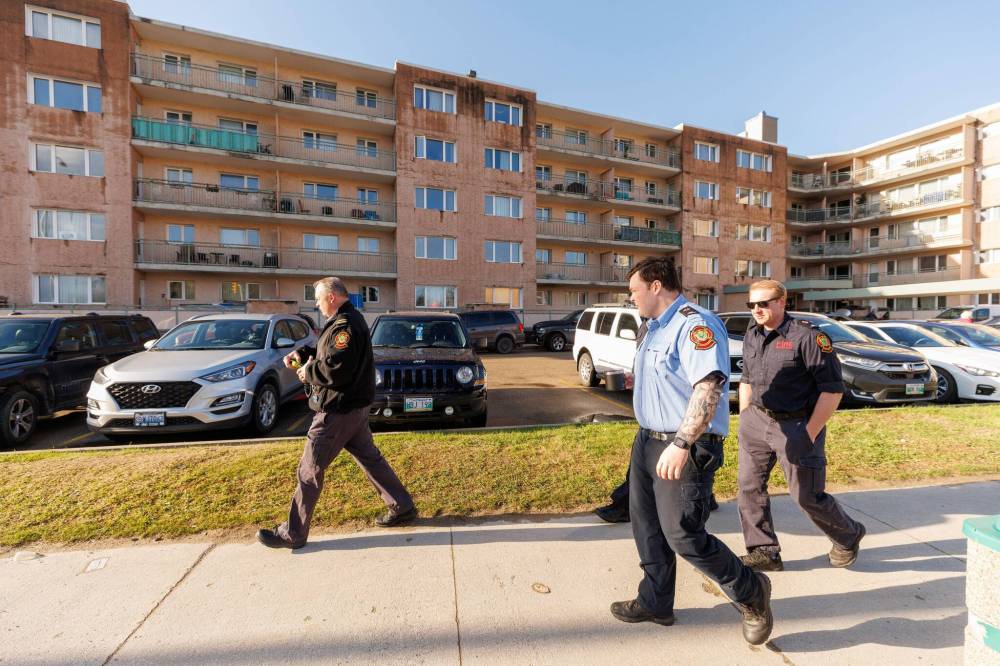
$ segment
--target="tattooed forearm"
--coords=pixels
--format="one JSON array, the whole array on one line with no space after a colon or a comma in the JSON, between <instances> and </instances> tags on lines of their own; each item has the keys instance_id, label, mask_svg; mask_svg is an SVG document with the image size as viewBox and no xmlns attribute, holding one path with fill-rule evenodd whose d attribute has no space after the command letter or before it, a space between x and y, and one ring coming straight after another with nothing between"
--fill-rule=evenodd
<instances>
[{"instance_id":1,"label":"tattooed forearm","mask_svg":"<svg viewBox=\"0 0 1000 666\"><path fill-rule=\"evenodd\" d=\"M677 432L677 437L690 443L698 439L707 428L715 414L722 396L725 379L720 373L713 373L694 386L694 390L681 425Z\"/></svg>"}]
</instances>

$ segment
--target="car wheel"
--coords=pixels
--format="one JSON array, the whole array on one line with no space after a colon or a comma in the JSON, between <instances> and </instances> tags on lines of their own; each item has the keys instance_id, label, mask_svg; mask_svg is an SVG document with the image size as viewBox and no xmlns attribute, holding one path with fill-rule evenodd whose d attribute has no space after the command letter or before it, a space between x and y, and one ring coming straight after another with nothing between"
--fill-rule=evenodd
<instances>
[{"instance_id":1,"label":"car wheel","mask_svg":"<svg viewBox=\"0 0 1000 666\"><path fill-rule=\"evenodd\" d=\"M5 445L11 447L21 444L28 440L33 433L37 425L39 408L37 398L31 393L25 390L18 390L12 393L0 409L0 424L2 424L2 440Z\"/></svg>"},{"instance_id":2,"label":"car wheel","mask_svg":"<svg viewBox=\"0 0 1000 666\"><path fill-rule=\"evenodd\" d=\"M934 369L938 377L937 393L935 402L940 403L951 403L955 401L957 396L957 388L953 376L945 370L935 367Z\"/></svg>"},{"instance_id":3,"label":"car wheel","mask_svg":"<svg viewBox=\"0 0 1000 666\"><path fill-rule=\"evenodd\" d=\"M553 352L560 352L565 350L566 346L566 337L559 333L554 333L547 339L547 348Z\"/></svg>"},{"instance_id":4,"label":"car wheel","mask_svg":"<svg viewBox=\"0 0 1000 666\"><path fill-rule=\"evenodd\" d=\"M487 423L487 412L485 409L481 414L471 418L469 421L470 426L478 428L485 427Z\"/></svg>"},{"instance_id":5,"label":"car wheel","mask_svg":"<svg viewBox=\"0 0 1000 666\"><path fill-rule=\"evenodd\" d=\"M263 435L271 431L276 425L278 414L278 399L276 391L272 383L266 383L261 385L255 393L252 412L253 418L253 428L256 433Z\"/></svg>"},{"instance_id":6,"label":"car wheel","mask_svg":"<svg viewBox=\"0 0 1000 666\"><path fill-rule=\"evenodd\" d=\"M582 385L590 387L596 386L600 383L594 368L590 353L584 352L580 355L578 362L578 372Z\"/></svg>"},{"instance_id":7,"label":"car wheel","mask_svg":"<svg viewBox=\"0 0 1000 666\"><path fill-rule=\"evenodd\" d=\"M504 336L497 339L496 344L496 351L501 354L510 354L514 349L514 341L510 337Z\"/></svg>"}]
</instances>

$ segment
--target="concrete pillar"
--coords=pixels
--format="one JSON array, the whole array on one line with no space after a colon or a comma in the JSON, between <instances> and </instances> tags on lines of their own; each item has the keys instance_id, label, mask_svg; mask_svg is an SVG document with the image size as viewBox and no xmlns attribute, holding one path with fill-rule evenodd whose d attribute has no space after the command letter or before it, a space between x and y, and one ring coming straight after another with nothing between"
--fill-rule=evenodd
<instances>
[{"instance_id":1,"label":"concrete pillar","mask_svg":"<svg viewBox=\"0 0 1000 666\"><path fill-rule=\"evenodd\" d=\"M968 537L966 587L966 602L969 613L965 634L965 666L989 664L1000 664L1000 597L996 593L996 581L1000 580L1000 515L966 519L962 532Z\"/></svg>"}]
</instances>

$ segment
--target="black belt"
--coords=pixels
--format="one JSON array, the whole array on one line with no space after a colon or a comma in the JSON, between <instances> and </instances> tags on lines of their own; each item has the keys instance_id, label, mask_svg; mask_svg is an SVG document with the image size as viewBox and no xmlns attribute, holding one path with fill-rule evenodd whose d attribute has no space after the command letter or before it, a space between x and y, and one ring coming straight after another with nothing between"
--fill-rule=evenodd
<instances>
[{"instance_id":1,"label":"black belt","mask_svg":"<svg viewBox=\"0 0 1000 666\"><path fill-rule=\"evenodd\" d=\"M785 412L773 411L759 405L755 405L756 408L766 415L775 420L779 421L797 419L809 416L809 411L805 410L800 410L789 412Z\"/></svg>"},{"instance_id":2,"label":"black belt","mask_svg":"<svg viewBox=\"0 0 1000 666\"><path fill-rule=\"evenodd\" d=\"M640 428L641 433L647 437L661 441L672 441L676 435L676 433L671 433L655 431L643 428ZM711 443L722 443L724 438L722 436L714 434L704 434L695 441L707 441Z\"/></svg>"}]
</instances>

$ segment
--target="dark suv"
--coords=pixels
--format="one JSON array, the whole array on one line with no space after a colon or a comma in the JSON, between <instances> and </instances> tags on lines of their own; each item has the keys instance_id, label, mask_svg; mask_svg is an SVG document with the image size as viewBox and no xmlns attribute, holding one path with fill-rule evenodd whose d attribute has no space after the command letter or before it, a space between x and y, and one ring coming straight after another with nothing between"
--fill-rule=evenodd
<instances>
[{"instance_id":1,"label":"dark suv","mask_svg":"<svg viewBox=\"0 0 1000 666\"><path fill-rule=\"evenodd\" d=\"M406 312L380 315L372 329L372 341L376 371L376 393L370 415L371 422L378 424L399 424L411 422L445 421L466 423L476 427L486 426L487 417L486 371L460 318L452 313Z\"/></svg>"},{"instance_id":2,"label":"dark suv","mask_svg":"<svg viewBox=\"0 0 1000 666\"><path fill-rule=\"evenodd\" d=\"M825 315L811 313L789 312L793 318L809 321L829 337L841 363L845 388L844 401L859 404L889 404L934 400L937 390L937 377L924 356L918 352L894 344L874 342ZM741 342L753 318L748 312L720 313L730 338ZM732 363L742 371L742 359L733 357Z\"/></svg>"},{"instance_id":3,"label":"dark suv","mask_svg":"<svg viewBox=\"0 0 1000 666\"><path fill-rule=\"evenodd\" d=\"M508 354L525 343L525 334L523 324L516 313L512 310L476 310L458 313L468 331L474 348L486 350L494 350L502 354Z\"/></svg>"},{"instance_id":4,"label":"dark suv","mask_svg":"<svg viewBox=\"0 0 1000 666\"><path fill-rule=\"evenodd\" d=\"M145 342L158 339L159 333L149 317L137 315L37 316L14 315L0 318L0 443L13 446L26 442L35 429L39 417L84 405L91 382L98 369L131 354L142 351Z\"/></svg>"},{"instance_id":5,"label":"dark suv","mask_svg":"<svg viewBox=\"0 0 1000 666\"><path fill-rule=\"evenodd\" d=\"M553 352L559 352L572 348L575 337L576 326L581 316L586 310L581 309L571 313L562 319L542 321L534 324L526 333L526 342L540 345Z\"/></svg>"}]
</instances>

